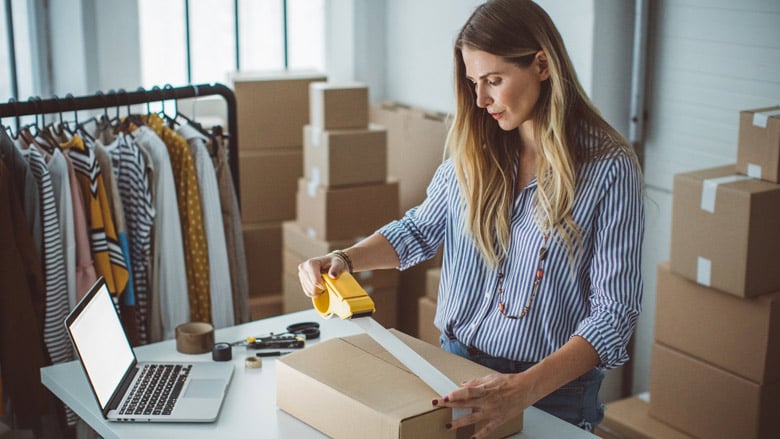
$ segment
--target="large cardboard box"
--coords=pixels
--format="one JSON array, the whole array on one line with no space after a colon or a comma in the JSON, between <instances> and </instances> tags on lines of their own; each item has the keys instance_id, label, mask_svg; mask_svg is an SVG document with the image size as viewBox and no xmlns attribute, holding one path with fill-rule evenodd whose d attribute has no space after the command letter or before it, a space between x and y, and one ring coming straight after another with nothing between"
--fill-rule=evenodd
<instances>
[{"instance_id":1,"label":"large cardboard box","mask_svg":"<svg viewBox=\"0 0 780 439\"><path fill-rule=\"evenodd\" d=\"M697 284L671 272L667 262L658 266L655 323L655 340L757 383L768 383L780 381L780 291L750 299L742 299Z\"/></svg>"},{"instance_id":2,"label":"large cardboard box","mask_svg":"<svg viewBox=\"0 0 780 439\"><path fill-rule=\"evenodd\" d=\"M309 122L309 83L325 81L326 76L316 72L237 72L232 75L231 79L236 97L236 105L239 139L239 149L242 151L266 148L300 148L302 144L302 127Z\"/></svg>"},{"instance_id":3,"label":"large cardboard box","mask_svg":"<svg viewBox=\"0 0 780 439\"><path fill-rule=\"evenodd\" d=\"M649 400L648 393L638 395L607 404L603 421L593 433L604 439L691 439L691 437L649 416Z\"/></svg>"},{"instance_id":4,"label":"large cardboard box","mask_svg":"<svg viewBox=\"0 0 780 439\"><path fill-rule=\"evenodd\" d=\"M305 259L326 254L336 249L344 249L349 247L359 241L362 237L328 241L314 237L309 236L306 231L302 228L298 222L294 221L285 221L282 226L283 228L283 239L284 247L301 256Z\"/></svg>"},{"instance_id":5,"label":"large cardboard box","mask_svg":"<svg viewBox=\"0 0 780 439\"><path fill-rule=\"evenodd\" d=\"M737 167L739 172L753 177L777 183L780 182L780 106L741 111L738 142Z\"/></svg>"},{"instance_id":6,"label":"large cardboard box","mask_svg":"<svg viewBox=\"0 0 780 439\"><path fill-rule=\"evenodd\" d=\"M435 346L440 346L439 338L441 333L434 325L434 321L436 310L437 302L425 296L418 299L418 338Z\"/></svg>"},{"instance_id":7,"label":"large cardboard box","mask_svg":"<svg viewBox=\"0 0 780 439\"><path fill-rule=\"evenodd\" d=\"M371 124L367 129L360 129L324 130L314 125L307 125L304 129L304 178L323 186L337 186L372 183L380 183L386 181L387 169L386 151L387 147L385 128L377 125Z\"/></svg>"},{"instance_id":8,"label":"large cardboard box","mask_svg":"<svg viewBox=\"0 0 780 439\"><path fill-rule=\"evenodd\" d=\"M268 295L272 293L277 294L282 290L282 248L281 223L275 222L264 223L242 224L250 296Z\"/></svg>"},{"instance_id":9,"label":"large cardboard box","mask_svg":"<svg viewBox=\"0 0 780 439\"><path fill-rule=\"evenodd\" d=\"M277 293L272 295L255 297L250 297L248 301L250 316L251 321L277 316L282 314L282 295Z\"/></svg>"},{"instance_id":10,"label":"large cardboard box","mask_svg":"<svg viewBox=\"0 0 780 439\"><path fill-rule=\"evenodd\" d=\"M780 290L780 228L777 223L780 218L780 185L738 175L732 165L675 175L674 179L673 210L671 241L671 271L704 285L741 297L752 297Z\"/></svg>"},{"instance_id":11,"label":"large cardboard box","mask_svg":"<svg viewBox=\"0 0 780 439\"><path fill-rule=\"evenodd\" d=\"M710 439L745 438L780 438L780 417L777 412L780 405L780 382L762 386L658 343L654 343L650 387L650 415L655 418L693 436Z\"/></svg>"},{"instance_id":12,"label":"large cardboard box","mask_svg":"<svg viewBox=\"0 0 780 439\"><path fill-rule=\"evenodd\" d=\"M438 297L438 293L441 276L441 268L439 267L428 269L426 273L426 296L432 300L437 301Z\"/></svg>"},{"instance_id":13,"label":"large cardboard box","mask_svg":"<svg viewBox=\"0 0 780 439\"><path fill-rule=\"evenodd\" d=\"M368 89L367 85L359 83L342 83L314 82L310 85L310 124L327 130L336 129L363 129L367 127L369 118Z\"/></svg>"},{"instance_id":14,"label":"large cardboard box","mask_svg":"<svg viewBox=\"0 0 780 439\"><path fill-rule=\"evenodd\" d=\"M248 151L239 151L239 163L241 207L241 214L242 222L247 223L290 220L296 218L296 208L295 199L297 188L297 180L302 176L302 148L283 149Z\"/></svg>"},{"instance_id":15,"label":"large cardboard box","mask_svg":"<svg viewBox=\"0 0 780 439\"><path fill-rule=\"evenodd\" d=\"M360 236L368 236L380 227L397 217L398 207L398 182L329 188L315 185L302 177L299 181L297 200L298 222L309 236L324 240L342 240Z\"/></svg>"},{"instance_id":16,"label":"large cardboard box","mask_svg":"<svg viewBox=\"0 0 780 439\"><path fill-rule=\"evenodd\" d=\"M432 406L431 401L438 395L365 333L359 335L329 340L280 358L276 363L277 393L277 406L327 435L334 438L417 439L455 438L457 432L445 430L445 426L451 419L451 409ZM492 373L489 369L394 330L400 339L456 383ZM497 429L490 437L505 437L522 429L522 416ZM463 431L458 437L468 437L474 431Z\"/></svg>"},{"instance_id":17,"label":"large cardboard box","mask_svg":"<svg viewBox=\"0 0 780 439\"><path fill-rule=\"evenodd\" d=\"M436 256L430 260L425 261L415 266L409 268L401 272L399 291L399 329L414 336L418 336L419 318L418 313L419 309L418 298L426 296L427 286L427 273L429 269L441 266L442 249L440 249Z\"/></svg>"},{"instance_id":18,"label":"large cardboard box","mask_svg":"<svg viewBox=\"0 0 780 439\"><path fill-rule=\"evenodd\" d=\"M388 175L398 180L400 189L400 214L422 202L425 198L426 190L436 170L443 160L446 139L449 126L449 122L445 114L414 108L391 102L383 102L370 107L370 120L387 128L387 139Z\"/></svg>"}]
</instances>

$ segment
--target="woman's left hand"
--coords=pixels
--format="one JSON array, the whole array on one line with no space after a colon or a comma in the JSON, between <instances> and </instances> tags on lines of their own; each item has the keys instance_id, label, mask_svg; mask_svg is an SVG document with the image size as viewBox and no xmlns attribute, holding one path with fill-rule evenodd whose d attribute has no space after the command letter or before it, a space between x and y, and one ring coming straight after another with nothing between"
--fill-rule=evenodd
<instances>
[{"instance_id":1,"label":"woman's left hand","mask_svg":"<svg viewBox=\"0 0 780 439\"><path fill-rule=\"evenodd\" d=\"M460 387L444 397L433 401L433 405L454 408L472 408L472 413L455 420L447 427L453 430L468 425L485 422L481 429L472 437L478 439L485 438L493 431L508 421L521 415L524 409L533 404L532 387L529 378L522 373L514 374L506 374L496 373L465 382Z\"/></svg>"}]
</instances>

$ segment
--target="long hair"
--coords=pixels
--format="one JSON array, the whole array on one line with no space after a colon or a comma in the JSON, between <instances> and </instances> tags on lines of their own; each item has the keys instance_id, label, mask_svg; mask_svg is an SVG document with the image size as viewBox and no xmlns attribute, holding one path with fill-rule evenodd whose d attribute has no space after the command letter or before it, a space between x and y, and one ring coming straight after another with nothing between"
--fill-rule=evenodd
<instances>
[{"instance_id":1,"label":"long hair","mask_svg":"<svg viewBox=\"0 0 780 439\"><path fill-rule=\"evenodd\" d=\"M550 76L542 84L533 115L537 148L537 190L535 195L536 219L539 228L560 240L569 252L570 262L574 263L576 248L581 240L580 230L572 217L578 166L592 157L594 152L578 149L575 137L583 123L600 130L613 141L605 143L607 149L627 151L636 161L635 155L622 136L602 118L581 87L560 35L550 18L543 9L530 0L491 0L477 7L457 35L454 50L456 97L457 110L447 140L448 152L453 161L460 189L466 201L465 224L487 264L495 267L509 249L511 212L515 192L514 169L518 157L520 138L517 130L503 131L484 109L478 108L472 84L467 78L461 49L466 47L491 53L521 67L529 67L539 49L545 52Z\"/></svg>"}]
</instances>

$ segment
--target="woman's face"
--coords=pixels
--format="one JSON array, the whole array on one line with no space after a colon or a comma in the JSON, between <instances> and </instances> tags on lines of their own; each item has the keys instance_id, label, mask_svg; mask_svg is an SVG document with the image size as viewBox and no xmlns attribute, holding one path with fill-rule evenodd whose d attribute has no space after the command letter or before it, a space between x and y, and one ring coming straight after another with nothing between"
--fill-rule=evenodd
<instances>
[{"instance_id":1,"label":"woman's face","mask_svg":"<svg viewBox=\"0 0 780 439\"><path fill-rule=\"evenodd\" d=\"M462 53L467 79L473 83L475 92L477 106L486 110L492 118L496 120L500 128L506 131L517 129L522 125L532 119L534 108L539 97L541 88L541 83L549 77L545 56L543 51L537 52L533 62L527 67L520 67L504 60L503 58L484 51L463 47Z\"/></svg>"}]
</instances>

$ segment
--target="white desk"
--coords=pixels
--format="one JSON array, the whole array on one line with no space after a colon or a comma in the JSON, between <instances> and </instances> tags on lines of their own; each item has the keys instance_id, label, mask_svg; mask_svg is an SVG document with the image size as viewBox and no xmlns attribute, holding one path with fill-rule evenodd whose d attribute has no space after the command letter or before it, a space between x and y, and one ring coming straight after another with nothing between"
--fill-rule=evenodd
<instances>
[{"instance_id":1,"label":"white desk","mask_svg":"<svg viewBox=\"0 0 780 439\"><path fill-rule=\"evenodd\" d=\"M245 352L243 348L233 348L234 375L217 422L208 424L130 424L105 421L102 416L79 363L75 361L41 368L41 382L105 439L126 438L163 438L186 437L190 439L222 437L291 438L323 438L323 434L276 407L275 357L263 358L263 367L259 369L248 369L244 367ZM306 342L311 344L319 341L359 333L357 327L337 319L323 320L313 309L257 321L216 331L216 342L232 342L250 336L266 335L270 332L283 332L288 324L306 321L315 321L321 324L321 339ZM596 437L531 406L525 411L524 430L517 438L591 438ZM182 354L176 351L174 339L137 348L135 353L140 361L211 361L211 354L191 355Z\"/></svg>"}]
</instances>

